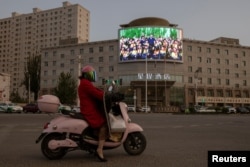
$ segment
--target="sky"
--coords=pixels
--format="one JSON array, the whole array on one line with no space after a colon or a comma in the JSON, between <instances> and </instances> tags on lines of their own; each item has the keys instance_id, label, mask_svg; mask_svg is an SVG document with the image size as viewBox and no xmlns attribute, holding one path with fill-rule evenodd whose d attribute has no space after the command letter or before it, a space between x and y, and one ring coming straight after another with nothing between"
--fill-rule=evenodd
<instances>
[{"instance_id":1,"label":"sky","mask_svg":"<svg viewBox=\"0 0 250 167\"><path fill-rule=\"evenodd\" d=\"M250 4L250 0L169 0L68 0L72 4L79 4L90 11L90 42L97 41L114 39L118 39L118 30L121 24L126 24L136 19L144 17L157 17L165 19L174 24L177 24L179 28L183 29L183 34L184 38L206 41L209 41L219 37L223 37L236 38L240 40L240 44L244 46L250 46L250 9L249 11ZM62 2L67 1L65 0L0 0L0 19L4 18L11 17L12 12L23 13L23 14L32 13L33 8L39 8L43 10L49 10L47 9L62 7Z\"/></svg>"}]
</instances>

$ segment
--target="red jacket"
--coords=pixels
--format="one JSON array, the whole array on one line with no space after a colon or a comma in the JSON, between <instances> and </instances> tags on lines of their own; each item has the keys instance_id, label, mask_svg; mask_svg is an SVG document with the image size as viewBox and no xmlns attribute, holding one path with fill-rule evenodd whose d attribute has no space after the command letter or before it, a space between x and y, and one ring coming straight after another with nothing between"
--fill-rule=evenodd
<instances>
[{"instance_id":1,"label":"red jacket","mask_svg":"<svg viewBox=\"0 0 250 167\"><path fill-rule=\"evenodd\" d=\"M80 101L80 108L81 112L86 120L92 128L100 128L106 121L103 104L103 100L104 92L101 90L95 87L89 80L85 79L81 79L80 82L80 84L78 88L78 94Z\"/></svg>"}]
</instances>

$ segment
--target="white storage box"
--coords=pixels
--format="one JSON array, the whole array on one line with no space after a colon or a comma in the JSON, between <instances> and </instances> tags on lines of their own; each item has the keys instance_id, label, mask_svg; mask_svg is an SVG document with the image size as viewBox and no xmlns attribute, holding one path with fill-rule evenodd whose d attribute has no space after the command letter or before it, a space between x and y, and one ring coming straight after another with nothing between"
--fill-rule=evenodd
<instances>
[{"instance_id":1,"label":"white storage box","mask_svg":"<svg viewBox=\"0 0 250 167\"><path fill-rule=\"evenodd\" d=\"M55 113L58 112L58 107L59 109L60 102L59 98L53 95L42 95L42 97L41 95L37 101L38 107L41 112L51 113Z\"/></svg>"}]
</instances>

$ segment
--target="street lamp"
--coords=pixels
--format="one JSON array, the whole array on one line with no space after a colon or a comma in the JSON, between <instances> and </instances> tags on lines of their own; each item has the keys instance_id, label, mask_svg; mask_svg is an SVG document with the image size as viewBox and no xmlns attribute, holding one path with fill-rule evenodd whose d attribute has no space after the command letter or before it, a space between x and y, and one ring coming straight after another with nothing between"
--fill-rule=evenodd
<instances>
[{"instance_id":1,"label":"street lamp","mask_svg":"<svg viewBox=\"0 0 250 167\"><path fill-rule=\"evenodd\" d=\"M198 105L197 94L197 87L198 75L199 71L200 73L200 68L197 68L194 74L195 84L195 105L197 106Z\"/></svg>"}]
</instances>

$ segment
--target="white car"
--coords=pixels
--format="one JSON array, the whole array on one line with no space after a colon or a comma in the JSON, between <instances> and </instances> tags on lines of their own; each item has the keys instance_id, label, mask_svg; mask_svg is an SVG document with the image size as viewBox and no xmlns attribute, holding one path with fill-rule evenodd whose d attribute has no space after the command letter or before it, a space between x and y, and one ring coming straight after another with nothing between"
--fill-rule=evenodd
<instances>
[{"instance_id":1,"label":"white car","mask_svg":"<svg viewBox=\"0 0 250 167\"><path fill-rule=\"evenodd\" d=\"M137 111L142 112L150 112L151 110L150 106L143 106L141 107L137 107Z\"/></svg>"},{"instance_id":2,"label":"white car","mask_svg":"<svg viewBox=\"0 0 250 167\"><path fill-rule=\"evenodd\" d=\"M21 113L23 111L23 107L20 106L13 103L11 103L1 102L0 105L0 112L9 113Z\"/></svg>"},{"instance_id":3,"label":"white car","mask_svg":"<svg viewBox=\"0 0 250 167\"><path fill-rule=\"evenodd\" d=\"M134 111L135 113L135 106L131 105L129 105L127 107L129 112L130 111Z\"/></svg>"},{"instance_id":4,"label":"white car","mask_svg":"<svg viewBox=\"0 0 250 167\"><path fill-rule=\"evenodd\" d=\"M217 111L213 108L209 107L202 107L198 109L195 110L198 112L215 112Z\"/></svg>"}]
</instances>

